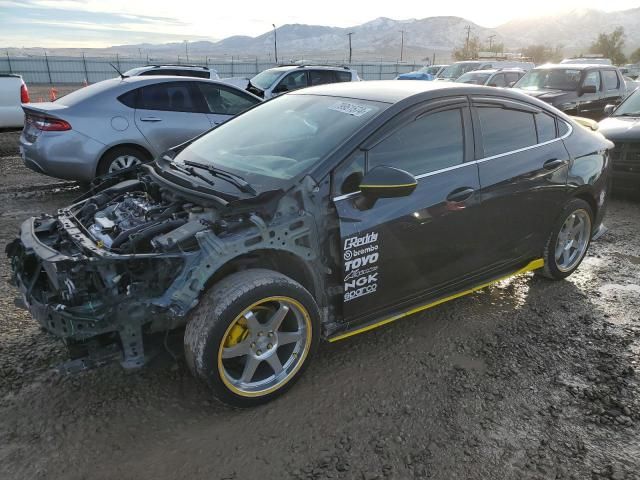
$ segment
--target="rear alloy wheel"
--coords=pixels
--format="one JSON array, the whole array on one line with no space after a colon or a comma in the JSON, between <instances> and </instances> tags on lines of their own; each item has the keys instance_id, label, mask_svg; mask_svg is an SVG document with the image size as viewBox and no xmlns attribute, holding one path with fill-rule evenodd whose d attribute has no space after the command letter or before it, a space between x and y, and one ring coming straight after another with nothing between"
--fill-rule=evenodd
<instances>
[{"instance_id":1,"label":"rear alloy wheel","mask_svg":"<svg viewBox=\"0 0 640 480\"><path fill-rule=\"evenodd\" d=\"M133 167L142 163L148 160L147 155L141 150L131 147L117 147L104 155L100 161L97 172L97 176L108 174L115 173L121 170Z\"/></svg>"},{"instance_id":2,"label":"rear alloy wheel","mask_svg":"<svg viewBox=\"0 0 640 480\"><path fill-rule=\"evenodd\" d=\"M317 346L319 334L319 311L310 293L292 279L273 271L258 269L253 269L230 275L214 286L194 314L185 331L185 349L187 360L194 374L210 386L219 400L232 406L247 407L267 402L287 390L300 375Z\"/></svg>"},{"instance_id":3,"label":"rear alloy wheel","mask_svg":"<svg viewBox=\"0 0 640 480\"><path fill-rule=\"evenodd\" d=\"M549 278L559 280L567 277L576 270L584 258L589 247L592 233L592 220L593 216L591 208L588 203L580 199L575 199L568 203L548 240L545 250L545 268L540 273Z\"/></svg>"}]
</instances>

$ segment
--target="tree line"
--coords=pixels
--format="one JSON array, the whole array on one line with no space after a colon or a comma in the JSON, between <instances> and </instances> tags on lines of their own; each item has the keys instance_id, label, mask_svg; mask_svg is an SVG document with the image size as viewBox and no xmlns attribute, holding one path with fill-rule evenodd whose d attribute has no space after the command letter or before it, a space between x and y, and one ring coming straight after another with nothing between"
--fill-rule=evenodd
<instances>
[{"instance_id":1,"label":"tree line","mask_svg":"<svg viewBox=\"0 0 640 480\"><path fill-rule=\"evenodd\" d=\"M627 58L623 51L625 44L625 33L623 27L617 27L612 33L600 33L596 39L589 48L588 53L601 55L605 58L609 58L616 65L621 65L629 62L634 63L640 62L640 48L635 49ZM500 43L491 44L491 49L476 36L466 39L464 44L454 49L453 56L455 60L470 60L479 58L479 52L488 51L495 53L504 52L504 45ZM522 55L530 59L537 64L551 62L559 62L563 57L563 45L553 47L541 44L527 46L522 49Z\"/></svg>"}]
</instances>

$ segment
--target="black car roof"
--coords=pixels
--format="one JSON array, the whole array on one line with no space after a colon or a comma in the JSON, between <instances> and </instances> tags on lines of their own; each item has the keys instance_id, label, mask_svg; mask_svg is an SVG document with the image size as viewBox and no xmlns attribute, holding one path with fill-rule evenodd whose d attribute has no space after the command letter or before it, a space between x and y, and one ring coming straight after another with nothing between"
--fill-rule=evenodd
<instances>
[{"instance_id":1,"label":"black car roof","mask_svg":"<svg viewBox=\"0 0 640 480\"><path fill-rule=\"evenodd\" d=\"M370 81L335 83L306 88L289 93L288 95L315 95L351 98L395 104L415 96L416 101L426 100L431 98L455 95L469 95L478 94L504 97L519 100L538 105L539 103L527 95L507 89L501 89L497 91L492 87L450 82L446 82L415 80L398 81L394 80L382 80L378 81Z\"/></svg>"}]
</instances>

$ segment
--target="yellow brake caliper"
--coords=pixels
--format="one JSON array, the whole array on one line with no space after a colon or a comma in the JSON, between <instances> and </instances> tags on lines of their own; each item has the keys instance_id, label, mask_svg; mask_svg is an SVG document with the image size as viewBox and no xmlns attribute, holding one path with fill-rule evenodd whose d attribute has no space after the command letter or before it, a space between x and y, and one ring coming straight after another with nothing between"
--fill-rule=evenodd
<instances>
[{"instance_id":1,"label":"yellow brake caliper","mask_svg":"<svg viewBox=\"0 0 640 480\"><path fill-rule=\"evenodd\" d=\"M227 335L224 345L225 348L231 347L239 343L244 340L247 336L249 331L246 325L246 321L243 317L233 326Z\"/></svg>"}]
</instances>

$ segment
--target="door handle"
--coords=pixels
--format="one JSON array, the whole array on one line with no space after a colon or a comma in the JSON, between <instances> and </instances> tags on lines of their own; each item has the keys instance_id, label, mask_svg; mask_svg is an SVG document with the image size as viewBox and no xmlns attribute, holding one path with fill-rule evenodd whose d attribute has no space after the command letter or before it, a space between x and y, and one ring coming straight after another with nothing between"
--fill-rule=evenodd
<instances>
[{"instance_id":1,"label":"door handle","mask_svg":"<svg viewBox=\"0 0 640 480\"><path fill-rule=\"evenodd\" d=\"M446 198L447 201L456 202L462 202L468 199L475 191L475 189L468 187L462 187L452 191Z\"/></svg>"},{"instance_id":2,"label":"door handle","mask_svg":"<svg viewBox=\"0 0 640 480\"><path fill-rule=\"evenodd\" d=\"M543 168L547 170L554 170L562 166L566 163L565 160L559 159L549 159L543 164Z\"/></svg>"},{"instance_id":3,"label":"door handle","mask_svg":"<svg viewBox=\"0 0 640 480\"><path fill-rule=\"evenodd\" d=\"M144 122L158 122L162 121L162 119L157 117L143 117L139 119Z\"/></svg>"}]
</instances>

